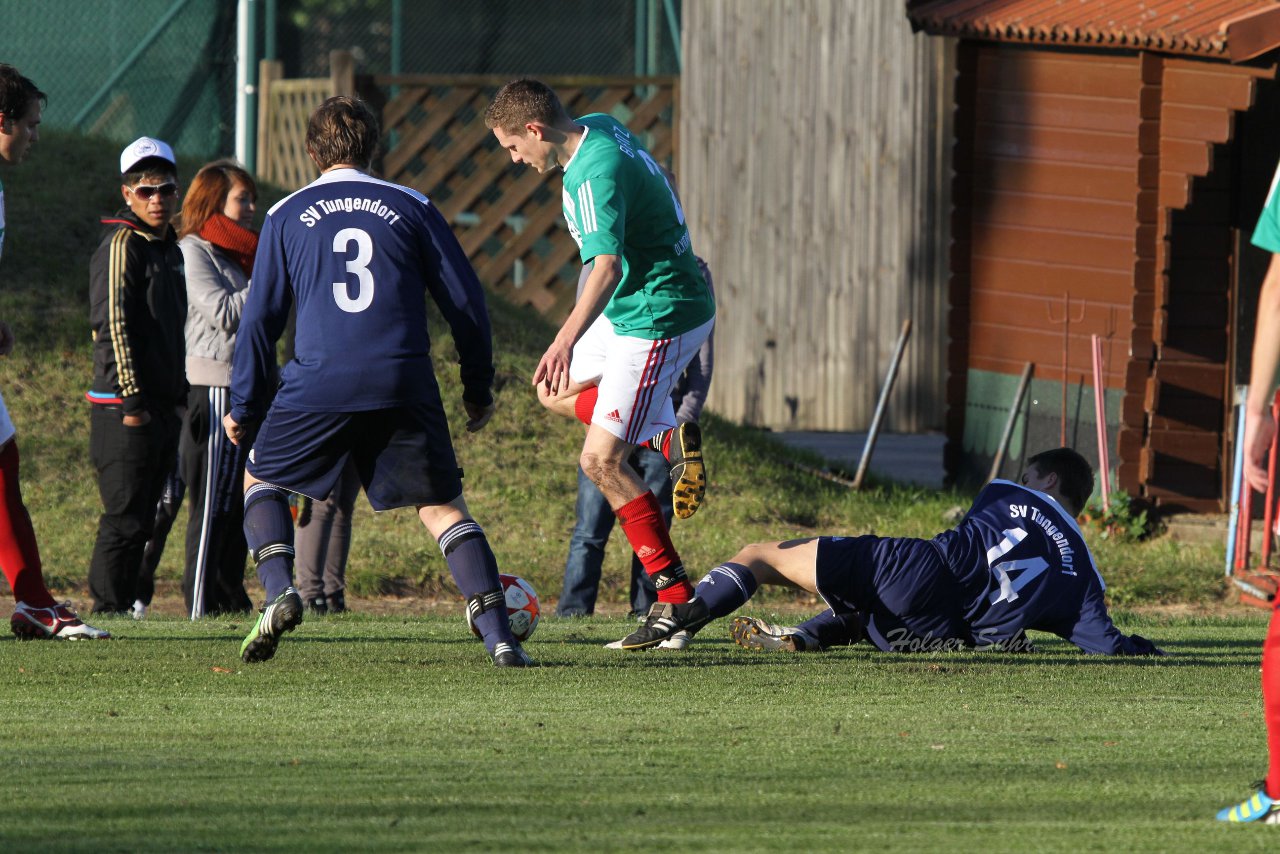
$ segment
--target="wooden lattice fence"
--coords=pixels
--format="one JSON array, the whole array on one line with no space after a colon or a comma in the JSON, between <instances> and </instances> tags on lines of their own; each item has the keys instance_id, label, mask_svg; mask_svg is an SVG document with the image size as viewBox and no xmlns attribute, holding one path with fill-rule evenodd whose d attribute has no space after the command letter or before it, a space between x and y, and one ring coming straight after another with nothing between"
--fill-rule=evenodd
<instances>
[{"instance_id":1,"label":"wooden lattice fence","mask_svg":"<svg viewBox=\"0 0 1280 854\"><path fill-rule=\"evenodd\" d=\"M566 315L574 300L579 265L576 245L569 235L561 213L561 174L540 175L531 168L514 165L483 123L483 113L496 89L510 78L482 76L401 75L373 77L371 82L386 101L382 111L384 137L390 143L380 167L386 179L415 188L430 197L453 225L482 282L512 302L530 305L555 320ZM601 111L615 116L637 134L659 162L674 163L678 85L675 78L545 78L541 78L558 92L572 116Z\"/></svg>"},{"instance_id":2,"label":"wooden lattice fence","mask_svg":"<svg viewBox=\"0 0 1280 854\"><path fill-rule=\"evenodd\" d=\"M315 108L333 94L355 94L354 62L351 53L344 51L333 51L330 55L331 74L329 78L282 79L281 62L273 60L263 60L259 66L259 104L256 172L259 179L291 191L303 187L316 177L316 169L306 153L304 142L308 120Z\"/></svg>"},{"instance_id":3,"label":"wooden lattice fence","mask_svg":"<svg viewBox=\"0 0 1280 854\"><path fill-rule=\"evenodd\" d=\"M472 75L421 75L353 76L349 54L335 52L331 57L333 71L329 79L280 79L278 62L261 65L258 165L259 178L293 191L316 177L303 145L308 116L330 94L357 92L381 111L385 154L374 164L376 172L391 181L413 187L431 198L452 224L481 281L498 294L518 304L527 304L553 319L561 319L573 305L579 268L577 246L569 235L561 213L561 174L544 175L513 163L483 123L483 113L495 91L510 78ZM657 161L674 165L677 141L678 79L673 77L616 78L546 77L543 81L557 90L571 116L603 111L616 117L637 134Z\"/></svg>"}]
</instances>

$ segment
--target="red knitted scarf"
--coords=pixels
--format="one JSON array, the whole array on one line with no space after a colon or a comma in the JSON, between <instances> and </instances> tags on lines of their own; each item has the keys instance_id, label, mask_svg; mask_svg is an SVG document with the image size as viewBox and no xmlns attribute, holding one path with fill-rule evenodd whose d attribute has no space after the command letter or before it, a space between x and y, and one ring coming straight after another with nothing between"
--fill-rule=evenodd
<instances>
[{"instance_id":1,"label":"red knitted scarf","mask_svg":"<svg viewBox=\"0 0 1280 854\"><path fill-rule=\"evenodd\" d=\"M257 246L259 238L257 233L245 228L221 213L216 213L199 229L199 236L228 253L242 268L247 276L251 275Z\"/></svg>"}]
</instances>

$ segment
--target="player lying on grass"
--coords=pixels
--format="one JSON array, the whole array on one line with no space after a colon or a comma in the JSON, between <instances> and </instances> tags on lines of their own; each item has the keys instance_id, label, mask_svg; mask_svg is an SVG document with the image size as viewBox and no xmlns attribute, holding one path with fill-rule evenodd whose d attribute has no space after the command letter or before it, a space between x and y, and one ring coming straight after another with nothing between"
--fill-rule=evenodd
<instances>
[{"instance_id":1,"label":"player lying on grass","mask_svg":"<svg viewBox=\"0 0 1280 854\"><path fill-rule=\"evenodd\" d=\"M837 536L750 545L702 578L690 603L667 606L661 618L664 632L694 631L742 606L762 583L796 587L819 594L832 610L825 622L827 644L842 636L850 643L862 635L880 650L905 652L956 649L1026 649L1028 628L1058 634L1090 654L1157 655L1164 654L1144 637L1123 635L1112 623L1103 600L1104 585L1074 519L1093 490L1093 472L1087 461L1072 449L1060 448L1033 456L1020 484L996 479L980 493L964 520L955 528L930 539ZM640 650L662 641L657 641L623 647ZM819 648L825 639L821 633L813 640Z\"/></svg>"}]
</instances>

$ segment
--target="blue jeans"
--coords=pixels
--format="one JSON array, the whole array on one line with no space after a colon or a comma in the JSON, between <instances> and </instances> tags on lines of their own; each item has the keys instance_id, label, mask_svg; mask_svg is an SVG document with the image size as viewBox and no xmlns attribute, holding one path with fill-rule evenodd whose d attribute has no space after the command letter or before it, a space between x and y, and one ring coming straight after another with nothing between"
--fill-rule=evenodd
<instances>
[{"instance_id":1,"label":"blue jeans","mask_svg":"<svg viewBox=\"0 0 1280 854\"><path fill-rule=\"evenodd\" d=\"M600 583L606 544L617 519L604 496L579 467L576 506L576 520L564 573L563 585L556 613L558 617L583 616L593 613ZM667 460L659 453L641 447L627 460L655 495L669 528L672 516L672 491ZM638 558L632 554L630 600L633 613L645 615L656 598L656 591Z\"/></svg>"}]
</instances>

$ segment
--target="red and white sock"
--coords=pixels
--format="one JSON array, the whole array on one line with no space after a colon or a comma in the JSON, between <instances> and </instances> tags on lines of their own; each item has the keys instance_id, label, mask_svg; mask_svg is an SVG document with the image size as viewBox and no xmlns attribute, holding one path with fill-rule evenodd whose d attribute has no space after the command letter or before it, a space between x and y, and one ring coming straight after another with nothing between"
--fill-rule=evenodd
<instances>
[{"instance_id":1,"label":"red and white sock","mask_svg":"<svg viewBox=\"0 0 1280 854\"><path fill-rule=\"evenodd\" d=\"M624 533L647 574L652 577L664 571L683 573L683 567L670 536L656 498L652 492L646 492L615 511ZM681 579L657 591L657 601L664 603L686 603L693 597L693 588L685 578Z\"/></svg>"},{"instance_id":2,"label":"red and white sock","mask_svg":"<svg viewBox=\"0 0 1280 854\"><path fill-rule=\"evenodd\" d=\"M1270 798L1280 799L1280 605L1273 611L1263 649L1261 678L1265 720L1268 737L1269 755L1269 769L1265 784L1266 792Z\"/></svg>"},{"instance_id":3,"label":"red and white sock","mask_svg":"<svg viewBox=\"0 0 1280 854\"><path fill-rule=\"evenodd\" d=\"M16 601L35 607L51 607L57 603L44 584L41 561L35 534L28 511L22 500L19 482L19 454L16 440L8 442L0 454L0 566L12 589Z\"/></svg>"},{"instance_id":4,"label":"red and white sock","mask_svg":"<svg viewBox=\"0 0 1280 854\"><path fill-rule=\"evenodd\" d=\"M645 444L650 449L662 454L665 459L670 463L670 444L675 431L673 427L663 431L649 439Z\"/></svg>"}]
</instances>

